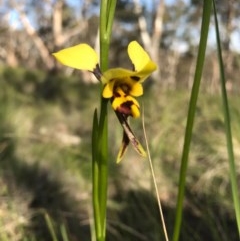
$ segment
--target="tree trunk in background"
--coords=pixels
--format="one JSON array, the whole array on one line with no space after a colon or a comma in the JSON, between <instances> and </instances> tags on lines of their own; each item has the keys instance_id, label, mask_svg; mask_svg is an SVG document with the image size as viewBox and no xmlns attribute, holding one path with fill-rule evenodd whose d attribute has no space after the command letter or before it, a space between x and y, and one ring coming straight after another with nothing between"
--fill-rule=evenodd
<instances>
[{"instance_id":1,"label":"tree trunk in background","mask_svg":"<svg viewBox=\"0 0 240 241\"><path fill-rule=\"evenodd\" d=\"M16 45L13 40L15 37L13 32L12 29L9 29L8 36L9 41L7 43L5 54L6 58L6 62L8 66L13 67L17 67L19 63L18 60L17 56L16 55L16 48L15 44Z\"/></svg>"},{"instance_id":2,"label":"tree trunk in background","mask_svg":"<svg viewBox=\"0 0 240 241\"><path fill-rule=\"evenodd\" d=\"M151 57L158 65L158 69L152 75L154 79L156 79L160 78L161 69L160 68L160 56L159 52L160 48L160 44L163 30L163 19L165 11L165 4L164 0L160 0L157 6L155 15L153 20L152 33L153 34L150 34L147 28L147 22L145 17L143 16L142 11L140 4L138 0L134 0L135 6L135 11L139 14L138 23L140 31L142 41L143 41L144 48L150 53Z\"/></svg>"},{"instance_id":3,"label":"tree trunk in background","mask_svg":"<svg viewBox=\"0 0 240 241\"><path fill-rule=\"evenodd\" d=\"M54 64L52 56L51 56L47 47L44 43L41 38L37 33L35 29L34 29L26 15L24 13L20 13L20 18L25 29L28 34L33 40L35 44L39 51L41 57L47 68L47 69L51 70L54 66Z\"/></svg>"},{"instance_id":4,"label":"tree trunk in background","mask_svg":"<svg viewBox=\"0 0 240 241\"><path fill-rule=\"evenodd\" d=\"M8 66L13 67L17 67L19 63L18 64L18 60L15 54L15 53L14 49L10 47L11 48L7 49L6 61Z\"/></svg>"},{"instance_id":5,"label":"tree trunk in background","mask_svg":"<svg viewBox=\"0 0 240 241\"><path fill-rule=\"evenodd\" d=\"M62 38L62 15L63 1L57 1L53 7L53 25L52 23L53 29L53 37L56 48L59 48L61 45L63 41Z\"/></svg>"},{"instance_id":6,"label":"tree trunk in background","mask_svg":"<svg viewBox=\"0 0 240 241\"><path fill-rule=\"evenodd\" d=\"M58 1L57 0L53 7L53 23L52 21L53 31L54 45L57 51L60 47L61 49L65 43L72 37L76 35L80 35L80 33L88 29L88 22L87 20L82 18L81 21L76 26L69 29L63 31L63 3L65 3L61 0Z\"/></svg>"},{"instance_id":7,"label":"tree trunk in background","mask_svg":"<svg viewBox=\"0 0 240 241\"><path fill-rule=\"evenodd\" d=\"M38 50L43 62L44 62L48 70L49 70L53 69L54 65L54 61L52 56L50 54L48 48L45 44L41 38L38 34L34 27L32 26L30 21L25 13L18 4L13 1L11 1L12 5L17 12L18 12L20 20L25 30L28 35L33 41Z\"/></svg>"},{"instance_id":8,"label":"tree trunk in background","mask_svg":"<svg viewBox=\"0 0 240 241\"><path fill-rule=\"evenodd\" d=\"M23 10L24 5L16 1L12 0L10 2L12 7L18 14L21 22L27 34L34 43L39 52L40 57L48 70L52 70L55 66L55 61L51 55L51 52L56 51L63 47L64 44L72 37L86 30L88 26L87 20L81 18L81 24L77 24L73 27L68 29L67 31L63 30L63 7L64 3L62 0L56 1L52 8L52 23L48 23L52 25L53 42L51 49L46 45L37 31L31 23L31 22L27 15Z\"/></svg>"}]
</instances>

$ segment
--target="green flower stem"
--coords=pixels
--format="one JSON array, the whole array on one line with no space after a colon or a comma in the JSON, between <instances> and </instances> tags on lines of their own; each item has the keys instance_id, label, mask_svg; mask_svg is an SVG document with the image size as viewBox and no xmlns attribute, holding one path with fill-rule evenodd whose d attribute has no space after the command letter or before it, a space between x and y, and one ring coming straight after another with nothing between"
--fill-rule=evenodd
<instances>
[{"instance_id":1,"label":"green flower stem","mask_svg":"<svg viewBox=\"0 0 240 241\"><path fill-rule=\"evenodd\" d=\"M101 225L100 214L98 194L99 168L97 155L98 143L98 125L97 110L95 110L93 119L92 132L92 181L93 189L92 193L93 197L93 203L94 221L95 231L97 239L98 240L100 236L101 230Z\"/></svg>"},{"instance_id":2,"label":"green flower stem","mask_svg":"<svg viewBox=\"0 0 240 241\"><path fill-rule=\"evenodd\" d=\"M177 203L175 220L173 237L173 241L178 241L179 239L180 232L182 219L182 215L183 203L185 191L186 178L188 163L188 158L189 154L192 135L193 126L197 102L203 67L207 42L209 26L212 6L212 1L204 0L202 18L201 33L198 53L195 74L194 79L189 106L187 122L185 136L182 154L179 182L178 196Z\"/></svg>"},{"instance_id":3,"label":"green flower stem","mask_svg":"<svg viewBox=\"0 0 240 241\"><path fill-rule=\"evenodd\" d=\"M99 122L97 117L97 113L95 111L93 123L92 148L92 156L93 166L92 170L93 174L93 199L94 221L96 237L97 241L105 241L106 237L106 217L107 195L108 173L108 114L107 110L108 104L108 100L102 97L102 87L101 90L101 98L100 113ZM114 15L115 12L116 0L102 0L100 8L100 63L101 71L104 72L108 67L108 60L109 46Z\"/></svg>"},{"instance_id":4,"label":"green flower stem","mask_svg":"<svg viewBox=\"0 0 240 241\"><path fill-rule=\"evenodd\" d=\"M226 83L222 55L220 40L220 37L218 24L217 13L216 9L215 2L216 1L212 0L213 3L214 13L215 24L216 34L218 53L218 57L220 70L221 82L222 97L223 103L223 107L224 117L225 127L227 146L229 161L230 178L232 191L233 200L236 217L238 230L240 237L240 204L238 187L237 182L237 177L235 164L233 148L232 140L231 125L228 102L227 93L225 83Z\"/></svg>"},{"instance_id":5,"label":"green flower stem","mask_svg":"<svg viewBox=\"0 0 240 241\"><path fill-rule=\"evenodd\" d=\"M103 0L101 1L100 12L100 62L101 70L104 71L108 69L108 60L109 46L112 28L115 11L116 4L116 0Z\"/></svg>"},{"instance_id":6,"label":"green flower stem","mask_svg":"<svg viewBox=\"0 0 240 241\"><path fill-rule=\"evenodd\" d=\"M98 185L98 196L100 213L101 231L101 240L105 240L106 232L106 215L107 195L108 173L108 125L107 100L102 98L101 101L101 108L99 124L98 146L98 164L99 168Z\"/></svg>"}]
</instances>

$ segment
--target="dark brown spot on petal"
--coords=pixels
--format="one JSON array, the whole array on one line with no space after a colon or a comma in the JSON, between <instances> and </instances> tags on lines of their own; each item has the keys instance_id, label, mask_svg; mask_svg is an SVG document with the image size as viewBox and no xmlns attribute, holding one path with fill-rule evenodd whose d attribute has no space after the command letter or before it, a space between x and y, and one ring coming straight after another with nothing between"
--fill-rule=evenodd
<instances>
[{"instance_id":1,"label":"dark brown spot on petal","mask_svg":"<svg viewBox=\"0 0 240 241\"><path fill-rule=\"evenodd\" d=\"M135 81L139 81L140 79L140 77L136 76L130 76L131 79Z\"/></svg>"},{"instance_id":2,"label":"dark brown spot on petal","mask_svg":"<svg viewBox=\"0 0 240 241\"><path fill-rule=\"evenodd\" d=\"M122 90L125 94L129 94L129 92L131 88L130 86L125 83L121 84L120 86Z\"/></svg>"},{"instance_id":3,"label":"dark brown spot on petal","mask_svg":"<svg viewBox=\"0 0 240 241\"><path fill-rule=\"evenodd\" d=\"M113 92L114 97L121 97L121 95L116 91Z\"/></svg>"},{"instance_id":4,"label":"dark brown spot on petal","mask_svg":"<svg viewBox=\"0 0 240 241\"><path fill-rule=\"evenodd\" d=\"M129 96L130 89L131 91L131 86L130 86L124 82L119 82L121 81L117 82L117 80L114 84L113 91L113 95L116 97L121 97L119 96L126 97L128 94Z\"/></svg>"},{"instance_id":5,"label":"dark brown spot on petal","mask_svg":"<svg viewBox=\"0 0 240 241\"><path fill-rule=\"evenodd\" d=\"M132 116L132 113L131 106L135 104L134 103L133 101L127 101L123 103L117 108L116 112L117 110L118 112L127 116Z\"/></svg>"}]
</instances>

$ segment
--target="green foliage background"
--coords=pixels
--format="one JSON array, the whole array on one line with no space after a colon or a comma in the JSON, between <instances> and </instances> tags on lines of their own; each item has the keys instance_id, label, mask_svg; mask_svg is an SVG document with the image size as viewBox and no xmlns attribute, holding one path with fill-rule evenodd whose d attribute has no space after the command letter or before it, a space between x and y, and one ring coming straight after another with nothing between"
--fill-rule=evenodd
<instances>
[{"instance_id":1,"label":"green foliage background","mask_svg":"<svg viewBox=\"0 0 240 241\"><path fill-rule=\"evenodd\" d=\"M109 105L109 123L108 138L103 134L104 118L100 122L96 139L107 140L95 142L94 160L98 160L100 156L109 156L109 175L102 175L92 187L92 158L91 153L92 117L95 109L99 107L99 86L89 83L90 77L86 72L82 73L58 66L53 60L50 53L63 47L85 42L93 46L97 38L97 29L100 24L100 61L102 69L107 69L107 61L111 67L121 66L129 68L131 63L126 58L126 46L129 41L134 40L141 42L154 60L158 63L160 71L144 83L145 92L140 101L144 109L144 117L149 146L169 237L176 241L180 232L180 240L207 240L220 241L239 240L239 199L237 191L240 184L239 149L240 145L239 72L239 54L231 45L231 38L238 28L240 6L238 2L231 3L227 0L216 1L217 6L213 6L213 10L218 12L220 29L217 49L212 45L213 37L212 33L216 30L216 18L210 18L212 1L177 1L170 4L166 1L155 2L153 10L133 1L117 1L116 15L106 3L115 3L115 1L89 1L71 6L69 1L22 1L18 7L13 0L11 5L4 1L0 20L1 39L0 55L0 240L31 241L61 241L94 240L94 225L92 205L92 190L100 190L99 201L102 216L96 213L95 218L97 224L105 222L105 191L108 185L107 226L107 240L164 240L153 184L148 162L138 156L130 147L124 160L118 166L114 161L118 152L122 136L122 129ZM132 127L140 141L144 143L141 119L130 122ZM8 17L13 12L23 27L14 28ZM106 38L105 29L110 37L112 21L106 22L107 14L114 19L113 31L111 40ZM35 32L33 36L24 23L22 16L31 24ZM107 101L102 101L102 117L106 114ZM204 57L207 34L211 35L207 47L206 57ZM187 52L179 52L182 43L187 45ZM154 23L156 15L161 23L156 29ZM141 17L145 20L146 28L140 24ZM203 25L201 34L198 27L203 19ZM204 61L203 78L201 78L201 66ZM101 171L106 172L108 167L103 165ZM25 66L22 68L11 68L7 66ZM181 189L184 199L178 198ZM176 216L176 202L180 208ZM109 152L105 147L109 139ZM184 200L182 213L180 200ZM210 32L208 33L208 21L210 19ZM234 154L231 149L231 138L233 146ZM105 239L105 233L99 238ZM158 38L157 45L153 43ZM186 180L186 190L183 189ZM107 53L110 46L109 57ZM104 233L104 228L99 231Z\"/></svg>"},{"instance_id":2,"label":"green foliage background","mask_svg":"<svg viewBox=\"0 0 240 241\"><path fill-rule=\"evenodd\" d=\"M64 236L65 230L69 240L90 240L91 218L91 122L89 118L98 104L98 86L82 83L78 76L67 78L60 75L49 76L41 72L21 69L2 68L0 76L2 87L0 91L1 100L0 105L0 187L0 221L1 225L0 234L1 240L52 240L51 229L58 240L68 240ZM229 181L227 155L223 122L221 96L217 93L211 95L202 89L199 96L188 170L186 196L181 240L239 240L232 201ZM183 89L163 91L156 84L146 86L146 94L141 100L145 107L145 123L160 195L169 232L172 233L174 220L180 160L189 98L189 91ZM109 180L107 228L108 240L158 240L163 238L157 210L156 200L147 162L129 148L127 155L120 165L110 162ZM233 141L236 153L236 160L239 159L240 132L239 127L240 113L237 94L233 93L228 97L232 120ZM110 119L109 142L111 146L109 153L110 160L114 160L120 144L122 131L113 112L110 111ZM143 140L141 119L131 124L137 135ZM238 177L240 163L236 161Z\"/></svg>"}]
</instances>

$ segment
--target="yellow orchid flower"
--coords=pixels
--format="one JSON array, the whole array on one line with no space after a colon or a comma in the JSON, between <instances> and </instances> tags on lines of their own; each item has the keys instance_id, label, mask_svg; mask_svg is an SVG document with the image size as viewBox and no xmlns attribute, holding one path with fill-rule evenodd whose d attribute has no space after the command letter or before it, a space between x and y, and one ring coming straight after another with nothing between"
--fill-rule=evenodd
<instances>
[{"instance_id":1,"label":"yellow orchid flower","mask_svg":"<svg viewBox=\"0 0 240 241\"><path fill-rule=\"evenodd\" d=\"M138 102L131 96L137 97L143 95L143 90L142 83L157 67L155 63L151 60L149 56L143 48L139 45L137 41L132 41L128 46L128 54L134 66L134 70L129 70L121 68L113 68L101 73L99 66L98 60L98 56L94 49L86 44L81 44L68 48L62 50L58 52L53 54L59 62L67 66L78 69L91 71L105 86L102 94L104 98L116 98L118 99L112 102L114 110L121 110L121 106L126 102L129 103L129 97L134 103ZM140 111L138 114L135 110L134 114L132 111L129 115L136 117L140 116ZM118 98L120 94L121 98ZM140 106L137 104L138 108ZM118 92L121 91L121 94Z\"/></svg>"},{"instance_id":2,"label":"yellow orchid flower","mask_svg":"<svg viewBox=\"0 0 240 241\"><path fill-rule=\"evenodd\" d=\"M118 162L120 161L130 141L136 150L142 155L146 155L141 145L136 138L127 122L127 118L130 116L136 118L140 116L140 105L134 97L142 96L143 92L142 82L154 71L158 68L156 65L150 58L146 51L141 47L137 41L131 41L128 46L128 54L134 68L130 70L122 68L113 68L101 73L97 54L93 48L86 44L81 44L61 50L58 52L53 54L56 59L64 65L81 70L87 70L93 73L99 81L101 81L104 86L102 94L104 98L110 99L113 108L124 130L124 134L121 148L118 155Z\"/></svg>"}]
</instances>

